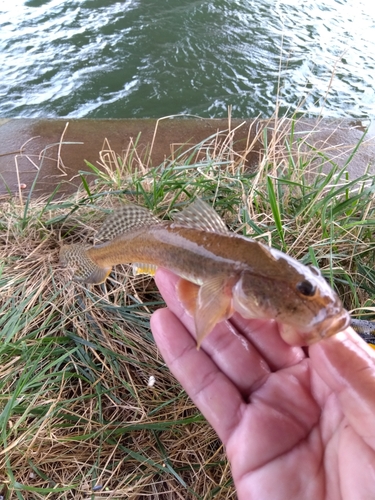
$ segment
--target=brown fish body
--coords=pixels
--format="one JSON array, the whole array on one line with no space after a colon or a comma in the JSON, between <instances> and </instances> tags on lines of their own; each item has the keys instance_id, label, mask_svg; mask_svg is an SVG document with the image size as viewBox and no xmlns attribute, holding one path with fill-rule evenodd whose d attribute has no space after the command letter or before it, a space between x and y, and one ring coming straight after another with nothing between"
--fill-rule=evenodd
<instances>
[{"instance_id":1,"label":"brown fish body","mask_svg":"<svg viewBox=\"0 0 375 500\"><path fill-rule=\"evenodd\" d=\"M282 252L268 247L257 241L229 232L213 210L199 200L184 212L173 222L161 222L153 217L147 222L147 217L139 227L133 221L129 230L115 229L120 233L108 242L85 249L86 262L82 257L82 246L62 247L61 260L79 268L84 261L84 269L82 281L96 283L104 281L114 265L124 263L135 263L136 267L165 267L181 277L177 292L182 304L194 315L199 344L217 322L227 319L236 311L246 318L274 318L282 324L281 333L284 339L294 345L309 344L344 329L349 321L348 313L343 309L340 300L321 275L317 269L305 266ZM198 217L202 211L202 218L207 217L206 225Z\"/></svg>"},{"instance_id":2,"label":"brown fish body","mask_svg":"<svg viewBox=\"0 0 375 500\"><path fill-rule=\"evenodd\" d=\"M180 227L172 223L163 223L119 236L109 242L89 248L87 253L99 267L109 267L126 262L136 262L147 263L160 267L166 267L179 275L191 280L198 284L208 278L224 273L228 275L238 275L241 270L249 269L253 274L273 279L277 276L279 280L284 277L289 281L293 272L297 282L303 280L303 274L299 273L284 258L280 262L270 254L269 249L259 242L233 233L223 234L217 234L191 228Z\"/></svg>"}]
</instances>

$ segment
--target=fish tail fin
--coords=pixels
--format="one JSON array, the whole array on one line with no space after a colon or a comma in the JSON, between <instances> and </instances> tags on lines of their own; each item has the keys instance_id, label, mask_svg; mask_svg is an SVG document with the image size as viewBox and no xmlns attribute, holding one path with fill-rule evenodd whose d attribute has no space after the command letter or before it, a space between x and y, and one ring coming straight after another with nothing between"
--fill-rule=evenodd
<instances>
[{"instance_id":1,"label":"fish tail fin","mask_svg":"<svg viewBox=\"0 0 375 500\"><path fill-rule=\"evenodd\" d=\"M107 267L103 268L97 265L90 257L85 246L78 244L74 244L72 245L63 245L60 251L60 262L62 265L72 267L74 270L74 274L73 278L77 281L86 283L97 284L103 283L111 272L112 267Z\"/></svg>"},{"instance_id":2,"label":"fish tail fin","mask_svg":"<svg viewBox=\"0 0 375 500\"><path fill-rule=\"evenodd\" d=\"M146 208L130 204L122 207L116 210L106 218L105 222L96 234L95 239L101 241L108 241L127 232L138 228L158 224L162 222L156 217Z\"/></svg>"}]
</instances>

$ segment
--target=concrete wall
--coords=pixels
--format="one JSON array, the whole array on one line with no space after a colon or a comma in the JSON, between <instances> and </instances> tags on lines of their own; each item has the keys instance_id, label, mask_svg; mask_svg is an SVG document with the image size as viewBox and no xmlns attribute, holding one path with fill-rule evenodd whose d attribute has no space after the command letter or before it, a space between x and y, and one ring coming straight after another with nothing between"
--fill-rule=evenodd
<instances>
[{"instance_id":1,"label":"concrete wall","mask_svg":"<svg viewBox=\"0 0 375 500\"><path fill-rule=\"evenodd\" d=\"M366 130L362 123L343 120L320 120L301 119L296 122L286 119L264 121L260 120L226 120L169 118L157 120L80 120L6 119L0 120L0 194L15 193L22 189L27 194L39 169L40 170L33 196L50 194L59 182L64 182L60 192L64 194L73 193L80 181L78 171L87 169L85 159L98 166L102 157L111 155L110 150L123 157L136 143L134 163L143 167L156 166L169 159L175 158L203 141L207 147L217 148L230 143L239 158L243 157L249 169L256 170L266 148L274 144L275 162L281 161L286 152L285 141L289 143L296 155L301 153L308 157L316 156L316 148L323 150L326 156L342 166L350 157ZM375 155L375 135L373 126L368 132L358 150L348 166L350 177L354 178L362 175L368 166L373 172ZM326 171L331 168L328 160L324 167ZM316 165L321 166L321 156Z\"/></svg>"}]
</instances>

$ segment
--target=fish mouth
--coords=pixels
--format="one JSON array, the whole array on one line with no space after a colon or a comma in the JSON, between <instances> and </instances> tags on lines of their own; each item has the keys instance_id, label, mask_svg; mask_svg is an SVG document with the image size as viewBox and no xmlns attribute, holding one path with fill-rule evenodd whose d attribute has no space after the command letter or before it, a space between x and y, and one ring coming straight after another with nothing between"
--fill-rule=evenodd
<instances>
[{"instance_id":1,"label":"fish mouth","mask_svg":"<svg viewBox=\"0 0 375 500\"><path fill-rule=\"evenodd\" d=\"M305 330L293 327L290 325L280 324L280 332L283 339L286 342L290 345L297 346L308 346L342 331L350 325L350 315L345 309L340 314L326 318L313 326Z\"/></svg>"},{"instance_id":2,"label":"fish mouth","mask_svg":"<svg viewBox=\"0 0 375 500\"><path fill-rule=\"evenodd\" d=\"M345 328L349 326L350 322L350 317L349 313L344 309L343 312L338 316L334 318L328 318L322 322L319 326L320 336L322 338L326 338L344 330Z\"/></svg>"}]
</instances>

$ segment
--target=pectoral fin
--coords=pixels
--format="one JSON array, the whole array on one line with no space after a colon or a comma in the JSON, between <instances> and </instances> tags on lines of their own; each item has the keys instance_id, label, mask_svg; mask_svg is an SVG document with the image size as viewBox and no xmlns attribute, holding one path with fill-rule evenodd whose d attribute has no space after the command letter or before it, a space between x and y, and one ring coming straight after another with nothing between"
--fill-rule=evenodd
<instances>
[{"instance_id":1,"label":"pectoral fin","mask_svg":"<svg viewBox=\"0 0 375 500\"><path fill-rule=\"evenodd\" d=\"M205 282L201 287L185 280L180 280L177 291L180 300L184 306L194 317L197 337L197 349L199 349L201 344L204 339L212 330L216 324L228 318L233 314L232 301L232 282L227 277L219 276Z\"/></svg>"},{"instance_id":2,"label":"pectoral fin","mask_svg":"<svg viewBox=\"0 0 375 500\"><path fill-rule=\"evenodd\" d=\"M198 295L200 286L193 283L182 278L179 279L177 286L177 295L180 301L189 314L194 317L197 305Z\"/></svg>"}]
</instances>

